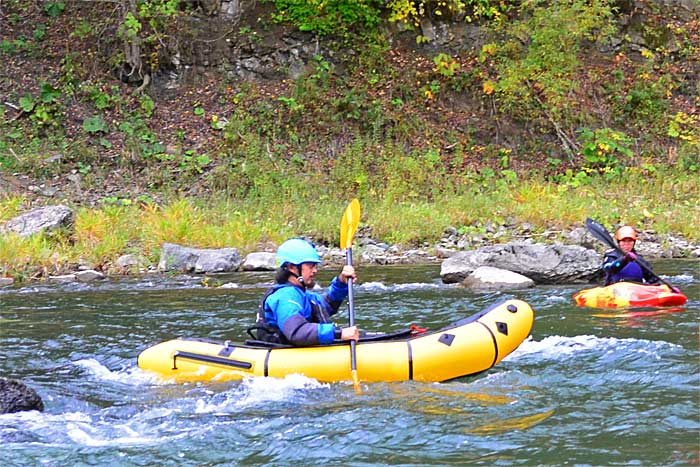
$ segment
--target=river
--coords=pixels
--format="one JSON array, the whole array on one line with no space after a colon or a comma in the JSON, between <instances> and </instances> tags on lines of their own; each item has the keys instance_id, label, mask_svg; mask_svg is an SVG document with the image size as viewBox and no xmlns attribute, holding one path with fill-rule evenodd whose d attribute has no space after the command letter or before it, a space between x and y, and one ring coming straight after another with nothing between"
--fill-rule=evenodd
<instances>
[{"instance_id":1,"label":"river","mask_svg":"<svg viewBox=\"0 0 700 467\"><path fill-rule=\"evenodd\" d=\"M439 266L358 267L360 277L355 290L356 324L365 329L397 330L412 324L435 329L509 297L524 299L536 310L532 335L514 353L485 373L439 384L411 382L362 384L363 393L357 396L351 382L326 384L297 375L283 379L257 378L223 384L163 384L136 366L137 353L154 343L182 336L242 340L265 288L271 284L271 273L242 273L210 278L209 283L225 287L205 287L198 275L116 279L93 284L35 285L0 289L0 375L20 379L38 391L45 403L45 411L0 415L0 463L4 466L300 466L323 465L353 466L562 465L698 465L700 440L700 263L696 260L654 261L654 270L686 293L689 300L683 308L631 319L599 310L576 308L570 296L583 285L540 286L520 291L478 292L440 283ZM320 282L327 285L330 271L322 271Z\"/></svg>"}]
</instances>

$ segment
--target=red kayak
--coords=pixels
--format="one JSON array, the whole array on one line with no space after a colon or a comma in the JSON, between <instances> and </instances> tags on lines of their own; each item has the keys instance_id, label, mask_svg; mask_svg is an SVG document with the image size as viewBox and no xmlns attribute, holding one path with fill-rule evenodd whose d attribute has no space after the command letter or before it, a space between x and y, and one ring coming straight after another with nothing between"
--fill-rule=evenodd
<instances>
[{"instance_id":1,"label":"red kayak","mask_svg":"<svg viewBox=\"0 0 700 467\"><path fill-rule=\"evenodd\" d=\"M646 307L680 306L686 303L687 297L679 292L675 292L666 285L649 285L631 282L619 282L603 287L597 287L580 291L574 294L573 298L577 305L598 308Z\"/></svg>"}]
</instances>

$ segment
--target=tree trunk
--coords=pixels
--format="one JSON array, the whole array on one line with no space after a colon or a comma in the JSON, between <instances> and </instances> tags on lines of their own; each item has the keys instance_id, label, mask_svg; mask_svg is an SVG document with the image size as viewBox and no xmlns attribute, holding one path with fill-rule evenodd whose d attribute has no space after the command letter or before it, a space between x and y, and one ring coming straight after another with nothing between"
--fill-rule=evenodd
<instances>
[{"instance_id":1,"label":"tree trunk","mask_svg":"<svg viewBox=\"0 0 700 467\"><path fill-rule=\"evenodd\" d=\"M125 62L119 77L124 81L131 83L141 82L147 85L150 80L150 74L144 70L141 56L142 52L141 44L142 40L138 32L134 35L124 34L124 54ZM122 0L123 17L126 21L126 16L129 12L134 18L138 18L138 9L137 0ZM139 90L146 86L139 86Z\"/></svg>"}]
</instances>

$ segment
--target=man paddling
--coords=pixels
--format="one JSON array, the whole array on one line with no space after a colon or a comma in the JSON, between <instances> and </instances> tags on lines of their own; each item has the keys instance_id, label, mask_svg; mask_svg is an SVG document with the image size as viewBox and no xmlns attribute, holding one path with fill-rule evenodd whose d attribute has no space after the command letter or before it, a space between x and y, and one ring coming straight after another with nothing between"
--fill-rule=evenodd
<instances>
[{"instance_id":1,"label":"man paddling","mask_svg":"<svg viewBox=\"0 0 700 467\"><path fill-rule=\"evenodd\" d=\"M643 283L658 283L658 278L653 272L648 262L641 257L634 249L635 244L638 238L637 231L631 226L624 225L616 230L615 237L618 243L620 252L616 249L606 250L603 260L602 268L605 272L605 285L623 281L627 281Z\"/></svg>"},{"instance_id":2,"label":"man paddling","mask_svg":"<svg viewBox=\"0 0 700 467\"><path fill-rule=\"evenodd\" d=\"M334 278L326 291L322 294L308 291L315 286L317 270L321 260L314 246L302 239L296 238L285 241L277 250L277 259L278 267L275 278L276 285L265 293L257 313L256 326L258 339L269 342L305 346L321 344L329 344L338 339L346 341L359 339L359 332L356 326L340 328L330 322L330 317L338 312L340 306L348 295L348 279L356 280L356 274L352 265L345 265L340 274Z\"/></svg>"}]
</instances>

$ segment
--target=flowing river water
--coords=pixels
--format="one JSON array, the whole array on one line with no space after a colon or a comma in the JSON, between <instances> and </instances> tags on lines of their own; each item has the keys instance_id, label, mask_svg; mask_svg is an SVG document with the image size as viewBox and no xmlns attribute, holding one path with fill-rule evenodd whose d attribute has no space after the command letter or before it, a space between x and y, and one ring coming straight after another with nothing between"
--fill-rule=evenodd
<instances>
[{"instance_id":1,"label":"flowing river water","mask_svg":"<svg viewBox=\"0 0 700 467\"><path fill-rule=\"evenodd\" d=\"M20 379L39 392L46 410L0 415L0 466L239 466L514 465L699 465L700 437L700 263L696 260L655 261L654 270L687 293L687 306L631 319L609 311L577 308L570 297L584 285L539 286L521 291L478 292L440 283L439 266L358 267L360 277L355 290L356 321L362 329L397 330L412 324L435 329L511 296L525 300L536 310L532 335L509 357L485 373L439 384L411 382L362 384L363 393L357 396L351 382L326 384L298 375L283 379L261 378L218 384L163 384L136 366L137 353L153 344L183 335L243 341L262 293L271 283L272 273L242 273L208 279L226 284L223 288L203 287L201 277L187 276L110 280L95 284L39 285L0 289L0 376ZM327 285L331 271L322 271L320 283Z\"/></svg>"}]
</instances>

